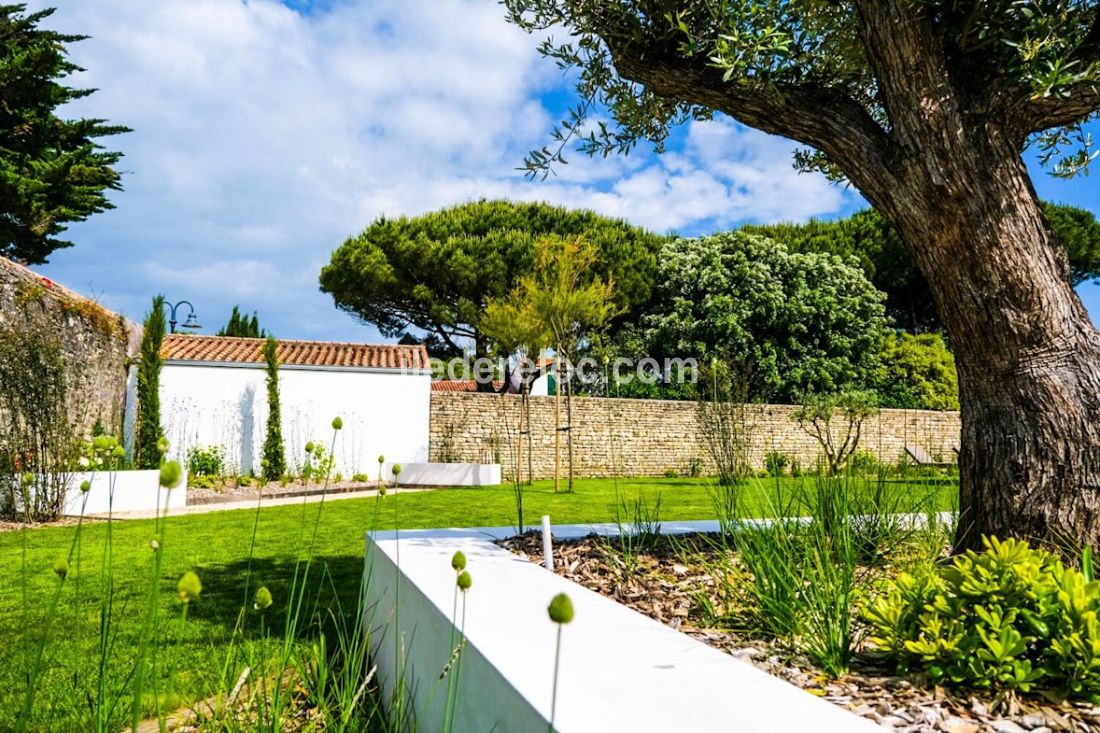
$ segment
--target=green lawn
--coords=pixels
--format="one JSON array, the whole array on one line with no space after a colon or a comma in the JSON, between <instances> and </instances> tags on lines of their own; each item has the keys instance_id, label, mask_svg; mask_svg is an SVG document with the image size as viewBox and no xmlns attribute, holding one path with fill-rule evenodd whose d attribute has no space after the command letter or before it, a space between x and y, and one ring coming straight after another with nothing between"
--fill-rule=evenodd
<instances>
[{"instance_id":1,"label":"green lawn","mask_svg":"<svg viewBox=\"0 0 1100 733\"><path fill-rule=\"evenodd\" d=\"M243 509L169 518L161 542L164 549L161 584L162 637L167 646L160 672L175 667L174 695L161 694L163 708L204 698L225 686L222 672L236 620L244 602L255 510ZM393 527L398 516L402 528L515 525L515 504L510 486L392 494L382 499L343 500L325 503L318 527L316 561L309 595L321 609L355 598L363 563L363 535L377 518L378 529ZM79 571L74 567L64 585L35 702L31 730L85 730L96 679L98 631L106 523L86 525L81 534ZM76 532L71 526L0 533L0 630L0 730L11 730L21 707L31 655L43 633L48 605L58 582L52 568L54 560L66 554ZM524 509L528 527L546 513L558 524L615 521L618 497L644 496L651 507L660 494L662 519L703 519L715 517L707 480L692 479L587 480L577 481L575 494L554 494L551 482L539 482L525 490ZM110 676L112 684L126 689L141 630L137 618L152 579L154 520L113 523L116 633ZM281 601L285 601L303 533L311 533L319 504L264 508L259 514L252 562L252 588L266 583L276 602L265 617L273 635L281 636ZM204 585L202 599L192 607L185 626L180 619L174 584L183 572L194 569ZM764 514L776 482L762 479L742 488L742 504ZM940 509L952 506L955 485L938 486L896 484L897 494L916 497L930 491ZM778 488L787 497L798 490L799 481L785 478ZM257 624L252 613L244 637L254 639ZM120 709L112 719L125 728L128 712Z\"/></svg>"}]
</instances>

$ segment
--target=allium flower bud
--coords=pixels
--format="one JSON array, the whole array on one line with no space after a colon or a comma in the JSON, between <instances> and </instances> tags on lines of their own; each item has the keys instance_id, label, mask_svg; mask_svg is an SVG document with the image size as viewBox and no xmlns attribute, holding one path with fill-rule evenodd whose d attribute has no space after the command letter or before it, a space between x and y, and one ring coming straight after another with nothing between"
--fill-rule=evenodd
<instances>
[{"instance_id":1,"label":"allium flower bud","mask_svg":"<svg viewBox=\"0 0 1100 733\"><path fill-rule=\"evenodd\" d=\"M305 452L308 454L312 454L314 450L314 444L311 440L311 442L307 442L305 446Z\"/></svg>"},{"instance_id":2,"label":"allium flower bud","mask_svg":"<svg viewBox=\"0 0 1100 733\"><path fill-rule=\"evenodd\" d=\"M166 437L161 436L157 441L156 445L156 449L160 454L164 454L168 452L169 446L169 442Z\"/></svg>"},{"instance_id":3,"label":"allium flower bud","mask_svg":"<svg viewBox=\"0 0 1100 733\"><path fill-rule=\"evenodd\" d=\"M53 570L60 579L65 579L69 571L69 564L66 558L57 558L53 564Z\"/></svg>"},{"instance_id":4,"label":"allium flower bud","mask_svg":"<svg viewBox=\"0 0 1100 733\"><path fill-rule=\"evenodd\" d=\"M80 492L86 493L90 491L91 486L91 482L89 480L85 480L81 482L80 487Z\"/></svg>"},{"instance_id":5,"label":"allium flower bud","mask_svg":"<svg viewBox=\"0 0 1100 733\"><path fill-rule=\"evenodd\" d=\"M177 487L181 482L183 473L181 465L178 461L168 461L163 464L160 470L159 484L166 489L172 489Z\"/></svg>"},{"instance_id":6,"label":"allium flower bud","mask_svg":"<svg viewBox=\"0 0 1100 733\"><path fill-rule=\"evenodd\" d=\"M254 595L254 608L259 611L265 610L272 605L273 601L272 595L266 586L261 586L256 591Z\"/></svg>"},{"instance_id":7,"label":"allium flower bud","mask_svg":"<svg viewBox=\"0 0 1100 733\"><path fill-rule=\"evenodd\" d=\"M125 449L120 445L116 445L112 452L113 457L117 459L123 458L125 455Z\"/></svg>"},{"instance_id":8,"label":"allium flower bud","mask_svg":"<svg viewBox=\"0 0 1100 733\"><path fill-rule=\"evenodd\" d=\"M451 563L452 567L456 572L460 572L464 570L466 566L466 557L462 551L456 551L453 556Z\"/></svg>"},{"instance_id":9,"label":"allium flower bud","mask_svg":"<svg viewBox=\"0 0 1100 733\"><path fill-rule=\"evenodd\" d=\"M378 488L379 495L384 497L387 493L387 488L384 484L380 484Z\"/></svg>"},{"instance_id":10,"label":"allium flower bud","mask_svg":"<svg viewBox=\"0 0 1100 733\"><path fill-rule=\"evenodd\" d=\"M179 598L182 603L186 604L199 599L202 589L202 585L200 580L196 573L192 571L187 571L180 579L177 586L177 590Z\"/></svg>"},{"instance_id":11,"label":"allium flower bud","mask_svg":"<svg viewBox=\"0 0 1100 733\"><path fill-rule=\"evenodd\" d=\"M394 464L391 469L393 476L397 476L400 474L402 469L400 464Z\"/></svg>"},{"instance_id":12,"label":"allium flower bud","mask_svg":"<svg viewBox=\"0 0 1100 733\"><path fill-rule=\"evenodd\" d=\"M572 621L574 616L574 612L573 605L569 597L564 593L558 593L551 601L548 607L548 614L551 621L560 624L566 624Z\"/></svg>"},{"instance_id":13,"label":"allium flower bud","mask_svg":"<svg viewBox=\"0 0 1100 733\"><path fill-rule=\"evenodd\" d=\"M458 576L456 581L458 588L465 593L472 585L472 577L468 571L463 570Z\"/></svg>"},{"instance_id":14,"label":"allium flower bud","mask_svg":"<svg viewBox=\"0 0 1100 733\"><path fill-rule=\"evenodd\" d=\"M380 454L377 459L379 464L383 464L385 459L384 460L384 455L382 455Z\"/></svg>"},{"instance_id":15,"label":"allium flower bud","mask_svg":"<svg viewBox=\"0 0 1100 733\"><path fill-rule=\"evenodd\" d=\"M338 416L333 419L332 424L332 428L337 431L342 429L343 425L343 422L341 417Z\"/></svg>"}]
</instances>

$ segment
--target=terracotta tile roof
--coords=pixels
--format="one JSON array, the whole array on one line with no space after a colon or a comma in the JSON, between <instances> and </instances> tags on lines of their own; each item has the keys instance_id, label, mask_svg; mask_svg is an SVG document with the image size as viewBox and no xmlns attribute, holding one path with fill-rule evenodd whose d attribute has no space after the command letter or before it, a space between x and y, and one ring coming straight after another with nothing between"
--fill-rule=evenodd
<instances>
[{"instance_id":1,"label":"terracotta tile roof","mask_svg":"<svg viewBox=\"0 0 1100 733\"><path fill-rule=\"evenodd\" d=\"M369 344L279 340L277 353L280 363L291 366L340 367L386 369L430 369L429 357L423 345ZM165 337L160 355L167 361L189 361L235 363L263 363L262 348L265 339L171 334Z\"/></svg>"},{"instance_id":2,"label":"terracotta tile roof","mask_svg":"<svg viewBox=\"0 0 1100 733\"><path fill-rule=\"evenodd\" d=\"M478 391L476 382L473 380L440 380L431 382L431 391L435 392L468 393L473 393ZM499 392L504 383L500 381L493 381L493 392Z\"/></svg>"}]
</instances>

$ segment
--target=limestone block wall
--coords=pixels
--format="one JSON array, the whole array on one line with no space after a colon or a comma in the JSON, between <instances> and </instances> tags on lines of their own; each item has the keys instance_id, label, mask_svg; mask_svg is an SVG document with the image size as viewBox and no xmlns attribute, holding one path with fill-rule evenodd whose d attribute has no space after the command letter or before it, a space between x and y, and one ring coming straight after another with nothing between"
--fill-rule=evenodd
<instances>
[{"instance_id":1,"label":"limestone block wall","mask_svg":"<svg viewBox=\"0 0 1100 733\"><path fill-rule=\"evenodd\" d=\"M714 468L699 429L698 404L684 401L574 397L572 412L574 467L577 476L660 476L671 470L687 476L693 467L708 475ZM517 451L520 440L526 441L528 436L519 434L520 398L514 395L435 392L431 393L430 460L450 462L501 462L505 478L512 476L517 453L523 457L522 474L526 476L526 449ZM959 413L910 410L884 410L864 423L859 449L872 451L880 460L894 462L903 455L906 445L921 447L936 459L951 460L960 435ZM810 468L818 458L821 446L790 417L797 408L789 405L747 405L745 415L751 447L750 458L754 468L762 468L766 452L778 451ZM555 397L531 397L532 468L536 478L552 477L555 466ZM569 424L562 399L561 424ZM565 456L565 436L562 432L562 452Z\"/></svg>"}]
</instances>

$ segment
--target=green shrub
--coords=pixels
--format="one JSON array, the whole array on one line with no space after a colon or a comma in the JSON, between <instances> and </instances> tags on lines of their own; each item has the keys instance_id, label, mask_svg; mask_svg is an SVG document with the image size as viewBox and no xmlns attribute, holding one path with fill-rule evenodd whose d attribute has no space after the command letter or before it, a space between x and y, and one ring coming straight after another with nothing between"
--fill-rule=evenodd
<instances>
[{"instance_id":1,"label":"green shrub","mask_svg":"<svg viewBox=\"0 0 1100 733\"><path fill-rule=\"evenodd\" d=\"M1026 541L987 539L983 552L969 551L941 570L915 574L903 573L863 612L874 631L872 642L904 671L920 671L937 684L1000 691L1041 692L1061 697L1100 698L1100 583L1069 567L1051 553L1031 548Z\"/></svg>"},{"instance_id":2,"label":"green shrub","mask_svg":"<svg viewBox=\"0 0 1100 733\"><path fill-rule=\"evenodd\" d=\"M199 447L195 446L188 451L187 458L187 467L189 476L218 477L222 475L224 470L224 459L222 450L220 446Z\"/></svg>"},{"instance_id":3,"label":"green shrub","mask_svg":"<svg viewBox=\"0 0 1100 733\"><path fill-rule=\"evenodd\" d=\"M765 456L765 468L768 476L773 477L779 477L783 476L790 461L786 455L778 451L769 451Z\"/></svg>"},{"instance_id":4,"label":"green shrub","mask_svg":"<svg viewBox=\"0 0 1100 733\"><path fill-rule=\"evenodd\" d=\"M689 461L687 471L688 476L695 478L702 476L704 467L703 459L697 456L693 456Z\"/></svg>"},{"instance_id":5,"label":"green shrub","mask_svg":"<svg viewBox=\"0 0 1100 733\"><path fill-rule=\"evenodd\" d=\"M286 463L281 428L281 419L279 389L279 363L277 355L277 341L269 335L262 349L265 362L267 396L268 400L268 412L262 461L263 475L268 481L283 480L286 469Z\"/></svg>"},{"instance_id":6,"label":"green shrub","mask_svg":"<svg viewBox=\"0 0 1100 733\"><path fill-rule=\"evenodd\" d=\"M137 370L137 396L138 408L134 444L135 465L143 469L159 469L163 454L158 450L157 444L163 434L160 421L159 380L163 363L160 352L166 329L164 310L164 295L158 295L153 298L151 308L144 321Z\"/></svg>"},{"instance_id":7,"label":"green shrub","mask_svg":"<svg viewBox=\"0 0 1100 733\"><path fill-rule=\"evenodd\" d=\"M874 452L869 450L862 450L855 453L849 461L849 468L857 474L863 475L876 473L879 468L879 462Z\"/></svg>"},{"instance_id":8,"label":"green shrub","mask_svg":"<svg viewBox=\"0 0 1100 733\"><path fill-rule=\"evenodd\" d=\"M367 474L363 473L355 473L352 477L352 481L356 483L368 483L371 479Z\"/></svg>"},{"instance_id":9,"label":"green shrub","mask_svg":"<svg viewBox=\"0 0 1100 733\"><path fill-rule=\"evenodd\" d=\"M670 468L664 472L664 478L674 479L679 478L680 474L676 469Z\"/></svg>"}]
</instances>

